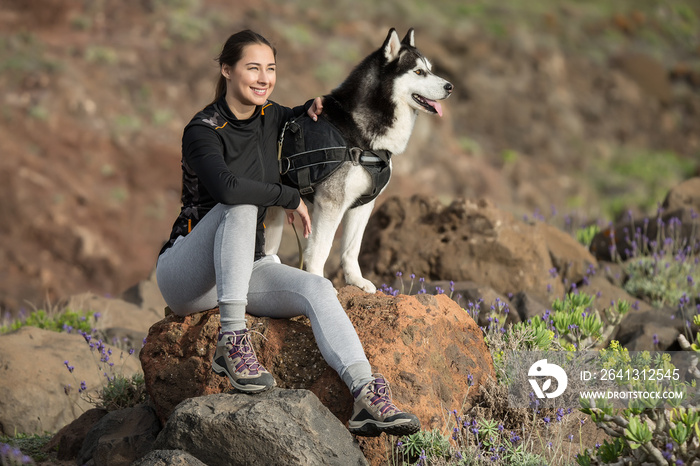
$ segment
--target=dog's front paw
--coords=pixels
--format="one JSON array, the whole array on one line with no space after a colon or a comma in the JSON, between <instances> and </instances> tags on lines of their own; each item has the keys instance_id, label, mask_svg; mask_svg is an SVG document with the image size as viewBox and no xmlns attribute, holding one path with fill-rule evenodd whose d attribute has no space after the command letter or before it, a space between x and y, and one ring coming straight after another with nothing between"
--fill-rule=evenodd
<instances>
[{"instance_id":1,"label":"dog's front paw","mask_svg":"<svg viewBox=\"0 0 700 466\"><path fill-rule=\"evenodd\" d=\"M376 287L371 281L367 280L362 277L346 277L346 283L349 285L353 285L358 287L364 291L368 293L373 294L377 291Z\"/></svg>"}]
</instances>

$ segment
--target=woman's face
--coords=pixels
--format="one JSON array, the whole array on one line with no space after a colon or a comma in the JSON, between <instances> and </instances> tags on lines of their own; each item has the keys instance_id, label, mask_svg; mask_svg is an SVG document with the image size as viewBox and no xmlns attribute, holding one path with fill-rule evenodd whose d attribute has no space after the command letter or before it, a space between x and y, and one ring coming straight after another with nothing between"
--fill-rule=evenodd
<instances>
[{"instance_id":1,"label":"woman's face","mask_svg":"<svg viewBox=\"0 0 700 466\"><path fill-rule=\"evenodd\" d=\"M273 90L276 82L276 68L275 59L272 49L266 45L258 44L251 44L244 47L242 57L233 67L224 64L221 71L223 76L227 79L227 101L232 110L237 117L249 117L257 105L262 105L266 102Z\"/></svg>"}]
</instances>

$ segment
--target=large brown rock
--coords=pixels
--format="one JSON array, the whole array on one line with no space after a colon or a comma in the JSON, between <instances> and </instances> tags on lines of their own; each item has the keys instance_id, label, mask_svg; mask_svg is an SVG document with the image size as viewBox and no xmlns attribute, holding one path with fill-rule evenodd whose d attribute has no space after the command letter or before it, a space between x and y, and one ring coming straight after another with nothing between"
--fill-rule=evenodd
<instances>
[{"instance_id":1,"label":"large brown rock","mask_svg":"<svg viewBox=\"0 0 700 466\"><path fill-rule=\"evenodd\" d=\"M446 411L461 408L470 398L478 393L480 385L495 375L490 354L484 342L482 332L464 310L447 296L387 296L380 293L373 295L367 294L354 287L345 287L339 291L339 298L355 327L374 370L382 373L390 383L394 400L398 406L416 414L426 429L441 427ZM219 325L219 315L216 309L183 318L171 315L151 327L147 341L140 354L147 388L162 422L166 420L177 404L188 398L230 390L229 381L211 372L211 362ZM347 388L333 370L323 360L317 348L308 320L302 317L290 320L260 319L249 317L249 324L264 336L253 339L259 359L272 372L281 388L305 388L311 390L336 417L345 423L351 414L352 400ZM363 449L371 462L385 454L383 444L371 440L363 442Z\"/></svg>"},{"instance_id":2,"label":"large brown rock","mask_svg":"<svg viewBox=\"0 0 700 466\"><path fill-rule=\"evenodd\" d=\"M538 236L545 244L550 254L553 264L557 271L560 277L566 281L566 284L578 283L593 270L598 269L598 262L588 249L576 240L573 236L550 224L542 222L537 222L534 227Z\"/></svg>"},{"instance_id":3,"label":"large brown rock","mask_svg":"<svg viewBox=\"0 0 700 466\"><path fill-rule=\"evenodd\" d=\"M640 255L640 250L646 245L652 252L656 252L652 242L667 238L673 238L676 246L682 244L693 247L698 251L697 236L697 231L700 224L700 177L694 177L670 189L655 217L639 218L627 218L616 222L593 237L590 250L598 260L613 261L618 258L626 259ZM649 256L649 251L642 251Z\"/></svg>"},{"instance_id":4,"label":"large brown rock","mask_svg":"<svg viewBox=\"0 0 700 466\"><path fill-rule=\"evenodd\" d=\"M105 372L111 377L118 375L129 377L140 372L141 368L136 358L125 351L110 345L105 345L105 352L111 351L110 361L115 365L111 367L99 360L105 357L90 347L83 336L75 333L55 332L34 327L23 327L14 332L0 335L0 434L13 436L18 433L35 434L57 431L76 419L85 411L94 407L94 400L99 400L99 393L107 384ZM80 382L85 382L86 391L79 395ZM70 373L64 360L74 369Z\"/></svg>"},{"instance_id":5,"label":"large brown rock","mask_svg":"<svg viewBox=\"0 0 700 466\"><path fill-rule=\"evenodd\" d=\"M592 240L590 249L593 255L600 261L615 261L619 259L625 260L642 255L650 255L660 250L659 245L654 245L660 239L672 238L676 246L682 245L693 247L698 250L696 234L700 221L697 212L689 208L678 208L671 211L660 209L656 217L636 218L621 220L596 234Z\"/></svg>"},{"instance_id":6,"label":"large brown rock","mask_svg":"<svg viewBox=\"0 0 700 466\"><path fill-rule=\"evenodd\" d=\"M145 343L139 355L144 374L146 388L154 403L158 417L164 425L176 405L188 398L223 392L229 388L228 380L213 374L211 367L211 362L215 349L216 339L220 324L218 309L198 313L182 318L172 314L151 326Z\"/></svg>"},{"instance_id":7,"label":"large brown rock","mask_svg":"<svg viewBox=\"0 0 700 466\"><path fill-rule=\"evenodd\" d=\"M670 190L663 202L663 207L668 211L673 211L679 209L692 209L696 214L700 215L700 177L695 177L681 183Z\"/></svg>"},{"instance_id":8,"label":"large brown rock","mask_svg":"<svg viewBox=\"0 0 700 466\"><path fill-rule=\"evenodd\" d=\"M543 241L542 230L518 220L511 214L497 208L486 200L472 201L458 200L445 207L435 198L417 195L409 199L394 197L387 200L370 219L363 242L360 264L366 277L376 284L393 283L395 274L400 271L406 276L411 273L430 281L440 280L471 281L488 286L504 295L525 291L547 302L563 294L564 288L560 278L552 276L549 271L554 267L547 244Z\"/></svg>"}]
</instances>

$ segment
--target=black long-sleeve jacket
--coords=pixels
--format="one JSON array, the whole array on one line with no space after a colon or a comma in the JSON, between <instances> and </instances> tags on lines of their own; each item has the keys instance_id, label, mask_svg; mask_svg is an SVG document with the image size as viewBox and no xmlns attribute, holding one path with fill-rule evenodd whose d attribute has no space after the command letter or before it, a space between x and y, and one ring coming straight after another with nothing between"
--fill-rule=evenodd
<instances>
[{"instance_id":1,"label":"black long-sleeve jacket","mask_svg":"<svg viewBox=\"0 0 700 466\"><path fill-rule=\"evenodd\" d=\"M223 97L195 115L184 130L182 142L182 208L173 226L169 241L161 248L160 255L171 246L179 236L185 236L193 229L201 218L218 203L235 205L240 204L250 204L259 206L255 254L256 260L264 255L264 219L267 206L277 206L292 209L299 205L300 197L298 190L281 184L277 160L277 140L284 123L291 118L302 114L310 105L310 101L305 105L291 109L269 101L263 107L257 107L252 117L246 120L237 120Z\"/></svg>"}]
</instances>

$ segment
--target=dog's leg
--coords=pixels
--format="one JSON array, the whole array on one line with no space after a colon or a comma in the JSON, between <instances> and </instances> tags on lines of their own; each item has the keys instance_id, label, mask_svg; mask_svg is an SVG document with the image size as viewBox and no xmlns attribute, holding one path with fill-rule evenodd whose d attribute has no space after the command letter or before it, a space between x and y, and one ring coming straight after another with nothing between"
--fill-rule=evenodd
<instances>
[{"instance_id":1,"label":"dog's leg","mask_svg":"<svg viewBox=\"0 0 700 466\"><path fill-rule=\"evenodd\" d=\"M324 198L320 195L317 195L312 214L312 232L308 239L305 251L305 264L304 268L309 272L320 276L324 276L324 266L331 250L334 237L342 218L342 213L346 207L342 205Z\"/></svg>"},{"instance_id":2,"label":"dog's leg","mask_svg":"<svg viewBox=\"0 0 700 466\"><path fill-rule=\"evenodd\" d=\"M373 283L363 277L359 264L359 256L363 235L374 206L375 201L371 201L365 205L350 209L345 214L343 221L342 249L341 264L344 272L346 283L350 285L354 285L369 293L376 293L376 287Z\"/></svg>"},{"instance_id":3,"label":"dog's leg","mask_svg":"<svg viewBox=\"0 0 700 466\"><path fill-rule=\"evenodd\" d=\"M268 207L265 219L265 255L273 255L278 253L283 233L286 216L284 209L280 207Z\"/></svg>"}]
</instances>

